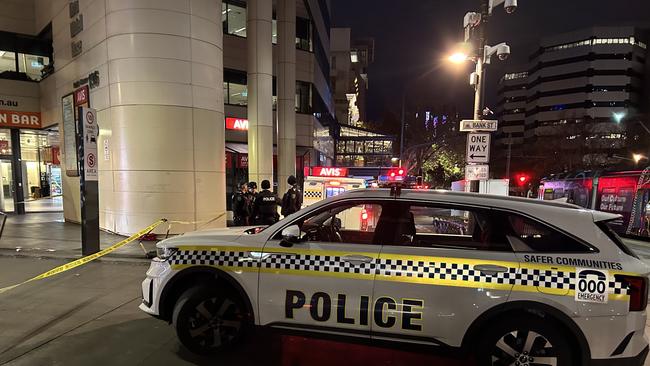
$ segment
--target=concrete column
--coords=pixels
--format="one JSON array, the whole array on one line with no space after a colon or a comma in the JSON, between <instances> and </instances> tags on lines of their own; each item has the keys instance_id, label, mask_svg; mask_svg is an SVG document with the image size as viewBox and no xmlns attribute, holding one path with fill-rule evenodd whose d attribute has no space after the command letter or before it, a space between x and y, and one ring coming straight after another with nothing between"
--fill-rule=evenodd
<instances>
[{"instance_id":1,"label":"concrete column","mask_svg":"<svg viewBox=\"0 0 650 366\"><path fill-rule=\"evenodd\" d=\"M104 218L102 226L124 234L134 233L159 218L164 217L171 220L194 221L208 220L224 213L226 208L225 185L225 146L223 88L223 66L221 0L149 1L133 0L106 0L106 30L110 102L108 110L101 113L102 128L110 129L105 138L110 138L111 160L100 167L100 196ZM177 233L195 229L197 224L172 225L172 232ZM226 217L222 216L211 227L225 227ZM161 226L159 232L167 230Z\"/></svg>"},{"instance_id":2,"label":"concrete column","mask_svg":"<svg viewBox=\"0 0 650 366\"><path fill-rule=\"evenodd\" d=\"M247 73L248 93L248 118L249 122L248 139L248 158L249 180L257 182L259 187L261 181L268 178L272 183L273 173L273 128L272 87L272 0L249 0L247 4L247 39L248 51L247 55L248 63Z\"/></svg>"},{"instance_id":3,"label":"concrete column","mask_svg":"<svg viewBox=\"0 0 650 366\"><path fill-rule=\"evenodd\" d=\"M277 79L278 97L277 113L278 117L278 179L279 193L283 194L288 188L287 179L290 175L296 175L296 118L295 107L296 85L296 48L295 44L296 30L296 0L278 0L277 6L278 28L278 75Z\"/></svg>"}]
</instances>

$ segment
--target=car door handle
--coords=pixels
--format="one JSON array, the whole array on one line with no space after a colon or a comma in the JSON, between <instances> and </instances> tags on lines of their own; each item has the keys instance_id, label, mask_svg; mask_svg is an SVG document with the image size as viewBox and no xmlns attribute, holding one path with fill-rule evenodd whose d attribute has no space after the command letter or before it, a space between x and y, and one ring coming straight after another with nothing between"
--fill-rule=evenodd
<instances>
[{"instance_id":1,"label":"car door handle","mask_svg":"<svg viewBox=\"0 0 650 366\"><path fill-rule=\"evenodd\" d=\"M508 271L508 267L497 265L487 264L483 264L481 265L476 265L474 266L474 270L476 270L480 272L485 275L489 275L493 276L499 273L507 272Z\"/></svg>"},{"instance_id":2,"label":"car door handle","mask_svg":"<svg viewBox=\"0 0 650 366\"><path fill-rule=\"evenodd\" d=\"M277 253L272 253L264 252L266 253L258 252L249 252L247 255L239 259L240 262L244 262L257 261L261 260L263 261L271 257L283 256L290 257L296 257L300 255L296 253L283 253L285 252Z\"/></svg>"},{"instance_id":3,"label":"car door handle","mask_svg":"<svg viewBox=\"0 0 650 366\"><path fill-rule=\"evenodd\" d=\"M372 257L360 255L346 255L341 258L343 261L348 262L355 265L359 265L365 263L369 263L373 261L374 260Z\"/></svg>"}]
</instances>

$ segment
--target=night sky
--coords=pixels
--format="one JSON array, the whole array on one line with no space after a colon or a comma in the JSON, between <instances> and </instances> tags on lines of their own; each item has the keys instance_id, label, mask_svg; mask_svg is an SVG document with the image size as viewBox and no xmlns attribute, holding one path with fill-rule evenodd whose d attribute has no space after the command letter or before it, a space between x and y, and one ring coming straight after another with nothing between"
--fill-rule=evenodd
<instances>
[{"instance_id":1,"label":"night sky","mask_svg":"<svg viewBox=\"0 0 650 366\"><path fill-rule=\"evenodd\" d=\"M381 122L387 109L399 116L402 90L409 85L408 97L412 104L427 105L441 107L446 104L455 104L461 113L461 117L469 118L472 114L473 90L468 83L468 76L474 65L468 62L465 69L450 65L445 58L451 48L463 39L462 18L467 11L478 11L479 0L332 0L332 27L351 27L353 37L373 37L375 41L375 63L369 68L369 120ZM493 103L495 82L502 76L509 63L517 62L517 56L522 57L522 50L543 36L599 25L635 25L650 28L650 0L519 0L519 7L513 15L506 15L502 7L497 8L491 17L488 29L488 43L493 45L504 41L511 45L513 57L504 63L494 58L487 75L488 86L492 91L486 90L489 106Z\"/></svg>"}]
</instances>

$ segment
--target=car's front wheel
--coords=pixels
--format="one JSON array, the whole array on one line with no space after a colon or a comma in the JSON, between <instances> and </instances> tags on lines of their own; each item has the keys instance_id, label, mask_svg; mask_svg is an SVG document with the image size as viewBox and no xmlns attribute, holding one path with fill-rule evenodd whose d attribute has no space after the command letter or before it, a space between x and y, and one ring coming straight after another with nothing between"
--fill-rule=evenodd
<instances>
[{"instance_id":1,"label":"car's front wheel","mask_svg":"<svg viewBox=\"0 0 650 366\"><path fill-rule=\"evenodd\" d=\"M206 355L217 353L234 345L243 338L250 325L243 302L239 296L232 291L219 291L206 286L190 288L180 296L175 306L172 320L178 336L182 344L191 351L197 354Z\"/></svg>"},{"instance_id":2,"label":"car's front wheel","mask_svg":"<svg viewBox=\"0 0 650 366\"><path fill-rule=\"evenodd\" d=\"M556 322L552 321L546 321L532 315L527 317L516 317L494 323L484 332L479 343L477 358L479 365L503 366L507 365L526 366L571 366L573 362L570 343Z\"/></svg>"}]
</instances>

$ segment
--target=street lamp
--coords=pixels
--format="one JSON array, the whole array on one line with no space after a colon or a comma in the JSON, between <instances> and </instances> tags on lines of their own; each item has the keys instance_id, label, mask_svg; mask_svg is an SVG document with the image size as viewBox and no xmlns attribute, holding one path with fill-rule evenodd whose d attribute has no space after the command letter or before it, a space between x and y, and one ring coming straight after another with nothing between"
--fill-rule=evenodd
<instances>
[{"instance_id":1,"label":"street lamp","mask_svg":"<svg viewBox=\"0 0 650 366\"><path fill-rule=\"evenodd\" d=\"M468 55L464 53L459 51L460 52L455 52L448 57L448 60L453 63L458 64L463 63L469 59Z\"/></svg>"},{"instance_id":2,"label":"street lamp","mask_svg":"<svg viewBox=\"0 0 650 366\"><path fill-rule=\"evenodd\" d=\"M641 154L635 153L631 156L633 156L633 161L634 159L635 164L637 164L643 159L647 160L649 158Z\"/></svg>"},{"instance_id":3,"label":"street lamp","mask_svg":"<svg viewBox=\"0 0 650 366\"><path fill-rule=\"evenodd\" d=\"M626 113L624 112L614 112L616 113L612 113L612 117L613 117L616 123L620 123L623 119L624 117L625 119Z\"/></svg>"}]
</instances>

